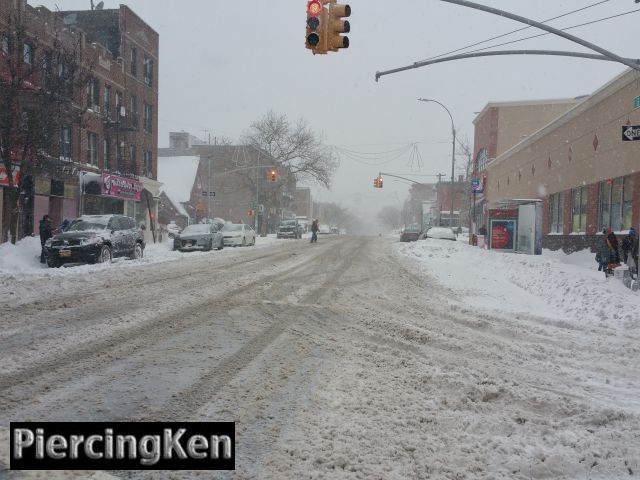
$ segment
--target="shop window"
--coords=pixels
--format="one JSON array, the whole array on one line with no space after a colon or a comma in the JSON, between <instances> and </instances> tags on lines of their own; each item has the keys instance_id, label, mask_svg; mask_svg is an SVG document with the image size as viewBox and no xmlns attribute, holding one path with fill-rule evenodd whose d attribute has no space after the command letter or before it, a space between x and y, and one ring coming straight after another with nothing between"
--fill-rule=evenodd
<instances>
[{"instance_id":1,"label":"shop window","mask_svg":"<svg viewBox=\"0 0 640 480\"><path fill-rule=\"evenodd\" d=\"M550 225L549 232L552 233L563 233L564 215L564 193L560 192L550 196L550 204L549 206L550 210L549 221Z\"/></svg>"},{"instance_id":2,"label":"shop window","mask_svg":"<svg viewBox=\"0 0 640 480\"><path fill-rule=\"evenodd\" d=\"M609 227L616 231L627 229L631 226L632 216L632 207L633 181L631 177L621 177L614 179L609 179L599 183L599 217L598 225L600 231Z\"/></svg>"},{"instance_id":3,"label":"shop window","mask_svg":"<svg viewBox=\"0 0 640 480\"><path fill-rule=\"evenodd\" d=\"M64 181L57 180L55 179L51 179L50 195L53 196L60 197L64 197Z\"/></svg>"},{"instance_id":4,"label":"shop window","mask_svg":"<svg viewBox=\"0 0 640 480\"><path fill-rule=\"evenodd\" d=\"M586 231L587 203L587 188L583 186L572 190L572 232L578 232L582 233Z\"/></svg>"}]
</instances>

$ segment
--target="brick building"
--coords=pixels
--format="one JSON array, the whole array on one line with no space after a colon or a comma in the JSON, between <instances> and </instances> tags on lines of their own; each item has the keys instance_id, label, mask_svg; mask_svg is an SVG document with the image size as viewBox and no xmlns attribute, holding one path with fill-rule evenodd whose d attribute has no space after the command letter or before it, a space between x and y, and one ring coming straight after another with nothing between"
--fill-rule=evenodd
<instances>
[{"instance_id":1,"label":"brick building","mask_svg":"<svg viewBox=\"0 0 640 480\"><path fill-rule=\"evenodd\" d=\"M543 218L543 244L545 248L573 251L594 246L601 236L602 229L609 226L622 235L632 226L638 227L640 223L640 141L626 141L623 132L627 126L640 125L640 109L633 104L640 95L640 86L638 72L627 70L544 127L510 148L488 164L488 176L487 201L492 204L519 198L540 199L544 201Z\"/></svg>"},{"instance_id":2,"label":"brick building","mask_svg":"<svg viewBox=\"0 0 640 480\"><path fill-rule=\"evenodd\" d=\"M476 225L486 225L487 217L486 191L489 181L487 168L490 162L531 134L543 127L580 102L580 98L562 99L504 102L491 102L486 105L473 121L474 127L474 150L471 177L479 180L483 189L483 193L476 193L475 218ZM473 216L473 204L472 209L471 216Z\"/></svg>"},{"instance_id":3,"label":"brick building","mask_svg":"<svg viewBox=\"0 0 640 480\"><path fill-rule=\"evenodd\" d=\"M437 184L431 184L421 183L412 185L409 192L409 201L410 215L416 222L421 224L422 230L428 226L437 225L438 219L438 197Z\"/></svg>"},{"instance_id":4,"label":"brick building","mask_svg":"<svg viewBox=\"0 0 640 480\"><path fill-rule=\"evenodd\" d=\"M77 90L74 100L82 111L78 121L56 125L57 133L50 152L38 160L28 172L22 172L28 177L21 201L24 207L21 235L37 232L37 221L45 214L49 214L55 224L79 214L123 213L131 216L146 227L147 240L152 240L151 226L156 216L159 185L157 181L157 130L159 37L157 33L124 4L117 9L52 12L43 7L34 8L24 2L0 0L1 8L10 8L15 5L22 9L25 27L37 40L37 47L30 51L30 61L48 65L50 57L56 57L55 40L69 35L87 60L80 63L88 79L86 87ZM65 67L61 64L52 66L63 72ZM0 30L7 27L0 18ZM6 230L1 237L6 239Z\"/></svg>"}]
</instances>

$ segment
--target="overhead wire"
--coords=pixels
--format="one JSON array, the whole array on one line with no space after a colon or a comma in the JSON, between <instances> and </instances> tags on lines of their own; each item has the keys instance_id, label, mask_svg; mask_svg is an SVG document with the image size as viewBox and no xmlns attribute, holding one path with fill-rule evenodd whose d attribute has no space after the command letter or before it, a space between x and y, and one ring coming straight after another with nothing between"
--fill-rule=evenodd
<instances>
[{"instance_id":1,"label":"overhead wire","mask_svg":"<svg viewBox=\"0 0 640 480\"><path fill-rule=\"evenodd\" d=\"M531 26L525 26L508 32L462 47L437 55L428 58L420 61L419 62L432 60L438 58L462 51L491 41L496 40L533 27ZM609 0L602 0L595 3L580 8L542 21L539 23L545 23L577 13L611 1Z\"/></svg>"}]
</instances>

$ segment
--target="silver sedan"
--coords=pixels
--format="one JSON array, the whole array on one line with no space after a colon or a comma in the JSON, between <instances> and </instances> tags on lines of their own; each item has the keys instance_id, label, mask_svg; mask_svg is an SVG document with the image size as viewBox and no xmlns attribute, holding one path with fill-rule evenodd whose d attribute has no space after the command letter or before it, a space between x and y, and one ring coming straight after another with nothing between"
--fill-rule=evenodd
<instances>
[{"instance_id":1,"label":"silver sedan","mask_svg":"<svg viewBox=\"0 0 640 480\"><path fill-rule=\"evenodd\" d=\"M197 250L208 251L214 248L221 250L224 246L223 234L219 230L221 225L214 223L212 224L194 224L188 226L178 235L174 239L173 250L190 251Z\"/></svg>"}]
</instances>

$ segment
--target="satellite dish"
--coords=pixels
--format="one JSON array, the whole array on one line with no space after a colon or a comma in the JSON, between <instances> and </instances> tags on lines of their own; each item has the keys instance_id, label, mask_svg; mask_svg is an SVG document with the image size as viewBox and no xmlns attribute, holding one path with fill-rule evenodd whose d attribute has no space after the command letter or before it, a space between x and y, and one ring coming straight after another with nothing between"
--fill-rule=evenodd
<instances>
[{"instance_id":1,"label":"satellite dish","mask_svg":"<svg viewBox=\"0 0 640 480\"><path fill-rule=\"evenodd\" d=\"M97 10L102 10L104 7L104 1L100 1L95 8Z\"/></svg>"}]
</instances>

